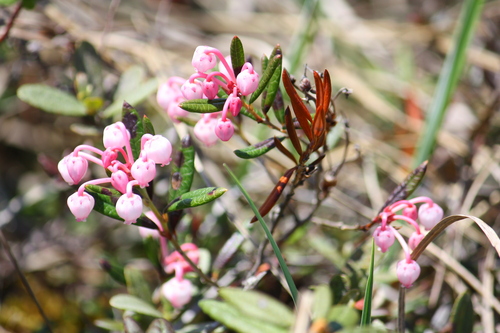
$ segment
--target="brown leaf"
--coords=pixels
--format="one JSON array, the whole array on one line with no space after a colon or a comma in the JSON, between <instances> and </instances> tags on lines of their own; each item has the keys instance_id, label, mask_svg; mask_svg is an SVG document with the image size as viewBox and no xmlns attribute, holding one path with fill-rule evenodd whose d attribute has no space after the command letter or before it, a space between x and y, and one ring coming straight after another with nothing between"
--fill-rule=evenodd
<instances>
[{"instance_id":1,"label":"brown leaf","mask_svg":"<svg viewBox=\"0 0 500 333\"><path fill-rule=\"evenodd\" d=\"M290 159L296 164L297 164L297 161L293 154L282 144L278 138L274 137L274 143L277 149Z\"/></svg>"},{"instance_id":2,"label":"brown leaf","mask_svg":"<svg viewBox=\"0 0 500 333\"><path fill-rule=\"evenodd\" d=\"M300 124L302 129L310 141L313 139L313 136L310 124L312 122L312 118L306 106L301 99L292 83L288 73L285 68L283 71L282 78L285 89L290 98L292 105L292 107L297 119Z\"/></svg>"},{"instance_id":3,"label":"brown leaf","mask_svg":"<svg viewBox=\"0 0 500 333\"><path fill-rule=\"evenodd\" d=\"M287 107L285 111L285 119L287 132L290 139L295 149L299 154L300 155L302 155L302 149L300 141L298 138L293 121L291 115L291 113L289 107Z\"/></svg>"}]
</instances>

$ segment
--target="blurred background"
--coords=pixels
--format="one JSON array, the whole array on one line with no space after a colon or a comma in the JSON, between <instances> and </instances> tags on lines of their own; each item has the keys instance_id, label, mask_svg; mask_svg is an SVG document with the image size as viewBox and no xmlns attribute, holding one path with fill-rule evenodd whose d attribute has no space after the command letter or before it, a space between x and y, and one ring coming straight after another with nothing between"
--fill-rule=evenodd
<instances>
[{"instance_id":1,"label":"blurred background","mask_svg":"<svg viewBox=\"0 0 500 333\"><path fill-rule=\"evenodd\" d=\"M57 332L104 332L94 324L94 319L115 317L107 300L122 289L100 269L99 260L108 256L123 264L147 255L137 230L93 212L86 223L76 223L65 203L72 190L57 175L57 161L80 143L100 143L102 129L116 119L112 104L123 97L152 119L157 133L163 133L175 143L191 129L183 124L173 124L155 101L155 86L173 75L188 78L193 72L191 58L196 45L214 46L227 55L232 37L237 35L256 64L279 43L283 49L285 67L299 80L309 70L329 70L335 91L346 86L354 91L350 98L338 98L337 107L349 125L350 142L346 163L329 198L324 202L310 224L283 249L301 288L328 281L350 259L353 267L366 269L366 251L353 256L357 246L364 250L367 233L334 229L331 224L360 225L370 222L395 186L411 171L414 152L445 56L450 49L462 2L449 0L360 0L356 1L230 0L196 1L134 0L39 0L33 9L21 9L7 37L0 45L0 226L11 250ZM448 109L426 177L416 194L429 196L445 208L445 214L467 213L481 218L498 232L500 199L499 101L500 83L500 1L487 1L469 49L467 63ZM473 303L479 305L498 294L498 260L485 237L467 221L447 230L434 249L420 259L423 272L416 286L408 294L410 317L416 327L431 327L436 331L444 331L454 298L477 281L483 294L473 291ZM231 188L231 183L221 169L222 161L231 165L257 202L262 203L288 161L276 166L239 160L231 151L246 146L242 140L235 138L211 148L197 147L204 177L197 177L194 189L204 183ZM7 255L4 241L0 255L0 332L43 332L43 322ZM215 256L222 243L253 215L232 189L218 203L189 214L200 225L192 237ZM87 116L77 117L44 112L17 99L16 90L26 83L42 83L76 96L87 108ZM373 315L394 319L397 286L393 264L398 252L379 261L380 269ZM340 134L337 143L325 160L330 169L341 163L344 150L345 136ZM311 186L305 186L294 197L299 213L311 205ZM290 302L275 278L263 281L261 287L283 301ZM248 137L253 143L268 137L268 129L248 123ZM0 34L4 33L17 5L0 7ZM247 245L238 259L243 271L250 267L255 250ZM480 307L478 320L486 316L498 318L498 311ZM128 83L136 94L119 95L116 87Z\"/></svg>"}]
</instances>

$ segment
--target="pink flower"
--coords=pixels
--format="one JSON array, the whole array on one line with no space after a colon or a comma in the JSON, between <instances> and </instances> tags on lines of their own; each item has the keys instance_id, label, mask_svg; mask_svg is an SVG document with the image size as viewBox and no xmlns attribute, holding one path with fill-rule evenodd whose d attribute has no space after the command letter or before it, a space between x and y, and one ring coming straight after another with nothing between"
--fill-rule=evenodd
<instances>
[{"instance_id":1,"label":"pink flower","mask_svg":"<svg viewBox=\"0 0 500 333\"><path fill-rule=\"evenodd\" d=\"M192 298L194 291L194 287L190 281L183 278L179 279L175 277L171 279L162 285L161 290L162 295L172 304L172 306L179 309L190 302Z\"/></svg>"},{"instance_id":2,"label":"pink flower","mask_svg":"<svg viewBox=\"0 0 500 333\"><path fill-rule=\"evenodd\" d=\"M151 139L147 140L144 145L144 149L149 159L153 160L156 164L161 164L161 166L167 165L170 163L171 159L172 150L172 146L169 140L164 137L159 135L151 136Z\"/></svg>"},{"instance_id":3,"label":"pink flower","mask_svg":"<svg viewBox=\"0 0 500 333\"><path fill-rule=\"evenodd\" d=\"M215 128L217 124L217 120L209 115L205 114L197 123L194 128L194 133L197 139L201 141L205 146L209 147L213 145L218 142L218 138L215 132Z\"/></svg>"},{"instance_id":4,"label":"pink flower","mask_svg":"<svg viewBox=\"0 0 500 333\"><path fill-rule=\"evenodd\" d=\"M425 203L420 206L418 213L420 223L424 226L426 230L432 229L443 217L443 209L438 205L434 203L432 205L428 203Z\"/></svg>"},{"instance_id":5,"label":"pink flower","mask_svg":"<svg viewBox=\"0 0 500 333\"><path fill-rule=\"evenodd\" d=\"M150 182L155 178L156 174L156 166L154 161L142 153L140 157L136 160L132 166L131 173L134 179L138 181L139 186L144 187L148 186L149 182Z\"/></svg>"},{"instance_id":6,"label":"pink flower","mask_svg":"<svg viewBox=\"0 0 500 333\"><path fill-rule=\"evenodd\" d=\"M103 153L101 157L101 158L103 165L104 168L108 168L112 163L112 162L116 160L118 156L118 153L110 148L107 148Z\"/></svg>"},{"instance_id":7,"label":"pink flower","mask_svg":"<svg viewBox=\"0 0 500 333\"><path fill-rule=\"evenodd\" d=\"M126 193L126 188L129 181L129 179L127 175L124 171L120 170L116 170L118 171L113 172L111 176L111 183L113 187L122 193Z\"/></svg>"},{"instance_id":8,"label":"pink flower","mask_svg":"<svg viewBox=\"0 0 500 333\"><path fill-rule=\"evenodd\" d=\"M208 99L213 99L217 97L218 89L219 91L219 86L214 81L210 80L206 80L203 84L203 92Z\"/></svg>"},{"instance_id":9,"label":"pink flower","mask_svg":"<svg viewBox=\"0 0 500 333\"><path fill-rule=\"evenodd\" d=\"M226 102L228 105L228 109L235 118L239 113L242 107L242 103L241 99L233 94L232 94L230 95L229 95L226 101Z\"/></svg>"},{"instance_id":10,"label":"pink flower","mask_svg":"<svg viewBox=\"0 0 500 333\"><path fill-rule=\"evenodd\" d=\"M411 250L414 250L422 240L425 236L425 235L421 233L413 232L409 239L408 244Z\"/></svg>"},{"instance_id":11,"label":"pink flower","mask_svg":"<svg viewBox=\"0 0 500 333\"><path fill-rule=\"evenodd\" d=\"M165 110L167 110L171 103L175 101L175 99L177 99L179 95L183 95L182 94L179 87L180 86L172 85L172 83L170 79L166 82L161 84L158 89L156 98L159 105Z\"/></svg>"},{"instance_id":12,"label":"pink flower","mask_svg":"<svg viewBox=\"0 0 500 333\"><path fill-rule=\"evenodd\" d=\"M259 76L254 70L251 64L247 62L243 66L242 70L236 79L238 88L242 95L246 96L252 93L257 89L259 82Z\"/></svg>"},{"instance_id":13,"label":"pink flower","mask_svg":"<svg viewBox=\"0 0 500 333\"><path fill-rule=\"evenodd\" d=\"M67 165L67 160L69 156L69 154L59 161L58 166L58 170L62 177L64 181L68 183L70 185L74 185L75 183L71 177L68 170Z\"/></svg>"},{"instance_id":14,"label":"pink flower","mask_svg":"<svg viewBox=\"0 0 500 333\"><path fill-rule=\"evenodd\" d=\"M233 136L234 132L234 126L231 121L231 120L227 119L223 120L224 119L219 119L215 128L215 133L220 140L224 141L228 141Z\"/></svg>"},{"instance_id":15,"label":"pink flower","mask_svg":"<svg viewBox=\"0 0 500 333\"><path fill-rule=\"evenodd\" d=\"M105 148L121 148L125 146L129 143L130 138L130 134L122 122L117 122L108 126L104 130L103 137L103 141Z\"/></svg>"},{"instance_id":16,"label":"pink flower","mask_svg":"<svg viewBox=\"0 0 500 333\"><path fill-rule=\"evenodd\" d=\"M118 200L116 204L116 211L119 216L124 219L124 224L130 224L135 223L137 219L141 216L143 207L142 200L140 196L135 194L129 193L131 194L125 194L121 196Z\"/></svg>"},{"instance_id":17,"label":"pink flower","mask_svg":"<svg viewBox=\"0 0 500 333\"><path fill-rule=\"evenodd\" d=\"M200 99L203 98L203 86L201 82L195 80L191 81L187 80L181 87L181 90L184 97L188 100L196 99Z\"/></svg>"},{"instance_id":18,"label":"pink flower","mask_svg":"<svg viewBox=\"0 0 500 333\"><path fill-rule=\"evenodd\" d=\"M195 69L199 72L205 72L212 69L216 66L216 57L211 51L212 48L207 46L198 46L195 50L192 60L192 64Z\"/></svg>"},{"instance_id":19,"label":"pink flower","mask_svg":"<svg viewBox=\"0 0 500 333\"><path fill-rule=\"evenodd\" d=\"M417 220L418 216L417 207L414 205L406 207L403 210L403 215L408 217L415 221Z\"/></svg>"},{"instance_id":20,"label":"pink flower","mask_svg":"<svg viewBox=\"0 0 500 333\"><path fill-rule=\"evenodd\" d=\"M168 256L164 259L165 271L168 275L175 271L176 275L178 274L182 275L193 270L191 266L182 256L177 250ZM186 243L181 245L181 248L192 262L197 265L199 262L200 256L198 247L192 243ZM179 273L175 270L180 269Z\"/></svg>"},{"instance_id":21,"label":"pink flower","mask_svg":"<svg viewBox=\"0 0 500 333\"><path fill-rule=\"evenodd\" d=\"M94 207L95 201L93 197L87 193L83 192L80 194L77 192L68 197L67 202L69 208L72 213L75 217L78 222L85 221L88 216Z\"/></svg>"},{"instance_id":22,"label":"pink flower","mask_svg":"<svg viewBox=\"0 0 500 333\"><path fill-rule=\"evenodd\" d=\"M416 281L420 274L420 266L413 260L409 260L405 259L397 263L397 275L398 279L405 288L409 288Z\"/></svg>"},{"instance_id":23,"label":"pink flower","mask_svg":"<svg viewBox=\"0 0 500 333\"><path fill-rule=\"evenodd\" d=\"M395 241L395 237L393 229L389 227L384 228L384 230L382 226L380 226L375 229L373 235L375 243L379 248L381 252L385 253L388 249L394 242Z\"/></svg>"}]
</instances>

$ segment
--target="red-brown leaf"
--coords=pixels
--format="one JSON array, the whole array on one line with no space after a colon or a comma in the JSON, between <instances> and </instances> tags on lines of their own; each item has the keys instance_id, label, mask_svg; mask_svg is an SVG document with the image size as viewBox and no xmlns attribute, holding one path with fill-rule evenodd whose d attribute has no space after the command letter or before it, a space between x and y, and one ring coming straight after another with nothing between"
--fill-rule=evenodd
<instances>
[{"instance_id":1,"label":"red-brown leaf","mask_svg":"<svg viewBox=\"0 0 500 333\"><path fill-rule=\"evenodd\" d=\"M294 124L292 119L291 114L289 107L287 107L285 111L285 119L287 132L290 139L295 149L299 154L300 155L302 155L302 148L296 132Z\"/></svg>"},{"instance_id":2,"label":"red-brown leaf","mask_svg":"<svg viewBox=\"0 0 500 333\"><path fill-rule=\"evenodd\" d=\"M312 122L312 118L307 108L298 94L295 88L292 83L288 73L285 68L283 71L282 78L285 89L290 98L292 105L292 107L297 119L300 124L302 129L310 141L313 137L313 136L310 124Z\"/></svg>"}]
</instances>

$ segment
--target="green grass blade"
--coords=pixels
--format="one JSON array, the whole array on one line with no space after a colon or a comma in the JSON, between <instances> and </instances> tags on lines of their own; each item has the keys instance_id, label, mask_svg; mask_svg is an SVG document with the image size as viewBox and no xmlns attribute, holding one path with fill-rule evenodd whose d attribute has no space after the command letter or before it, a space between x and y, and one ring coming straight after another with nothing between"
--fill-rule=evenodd
<instances>
[{"instance_id":1,"label":"green grass blade","mask_svg":"<svg viewBox=\"0 0 500 333\"><path fill-rule=\"evenodd\" d=\"M426 119L425 130L419 141L416 156L414 162L414 167L428 159L433 152L438 132L441 127L444 116L451 97L455 89L465 63L467 50L477 22L480 16L483 0L467 0L463 5L461 13L453 39L453 48L447 55L441 72L438 81L433 100L430 106L428 114Z\"/></svg>"},{"instance_id":2,"label":"green grass blade","mask_svg":"<svg viewBox=\"0 0 500 333\"><path fill-rule=\"evenodd\" d=\"M371 307L372 303L373 281L374 261L375 245L372 237L372 245L369 272L366 284L366 288L365 292L363 309L361 319L360 326L367 326L371 324Z\"/></svg>"},{"instance_id":3,"label":"green grass blade","mask_svg":"<svg viewBox=\"0 0 500 333\"><path fill-rule=\"evenodd\" d=\"M265 223L256 206L250 197L248 193L243 187L237 178L225 163L224 166L240 190L247 200L250 206L262 227L268 239L279 262L288 285L291 293L291 296L295 304L297 305L298 292L294 282L287 265L286 264L280 250L269 229Z\"/></svg>"}]
</instances>

